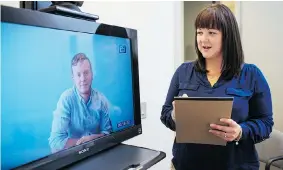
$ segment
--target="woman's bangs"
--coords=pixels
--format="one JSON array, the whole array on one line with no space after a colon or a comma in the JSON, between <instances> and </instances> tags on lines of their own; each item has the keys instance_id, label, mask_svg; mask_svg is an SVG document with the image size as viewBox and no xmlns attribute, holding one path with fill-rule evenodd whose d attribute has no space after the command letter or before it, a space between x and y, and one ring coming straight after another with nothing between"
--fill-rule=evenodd
<instances>
[{"instance_id":1,"label":"woman's bangs","mask_svg":"<svg viewBox=\"0 0 283 170\"><path fill-rule=\"evenodd\" d=\"M203 10L197 17L195 23L195 29L204 28L208 29L212 29L223 30L221 28L222 22L221 24L220 16L218 16L215 10L210 8L210 9Z\"/></svg>"}]
</instances>

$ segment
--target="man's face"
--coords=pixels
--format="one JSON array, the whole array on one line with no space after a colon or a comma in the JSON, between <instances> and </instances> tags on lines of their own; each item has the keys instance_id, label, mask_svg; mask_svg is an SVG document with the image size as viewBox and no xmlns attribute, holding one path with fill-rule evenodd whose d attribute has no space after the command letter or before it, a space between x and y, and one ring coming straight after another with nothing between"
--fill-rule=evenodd
<instances>
[{"instance_id":1,"label":"man's face","mask_svg":"<svg viewBox=\"0 0 283 170\"><path fill-rule=\"evenodd\" d=\"M85 60L78 62L76 66L72 66L73 76L72 76L74 83L76 87L80 93L81 94L89 94L90 92L91 85L93 77L92 70L91 71L91 66L88 60Z\"/></svg>"}]
</instances>

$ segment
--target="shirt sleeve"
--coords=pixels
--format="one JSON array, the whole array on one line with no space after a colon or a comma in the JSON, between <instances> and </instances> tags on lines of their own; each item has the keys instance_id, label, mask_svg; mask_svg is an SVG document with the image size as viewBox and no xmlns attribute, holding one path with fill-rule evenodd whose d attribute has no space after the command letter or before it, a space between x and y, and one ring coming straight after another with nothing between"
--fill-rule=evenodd
<instances>
[{"instance_id":1,"label":"shirt sleeve","mask_svg":"<svg viewBox=\"0 0 283 170\"><path fill-rule=\"evenodd\" d=\"M250 100L249 107L249 117L248 121L239 124L242 128L242 138L243 140L248 138L253 140L254 143L258 143L268 138L269 138L270 133L272 132L272 128L274 124L273 119L272 102L270 89L268 84L263 74L260 69L253 65L253 69L251 70L253 74L254 84L254 94Z\"/></svg>"},{"instance_id":2,"label":"shirt sleeve","mask_svg":"<svg viewBox=\"0 0 283 170\"><path fill-rule=\"evenodd\" d=\"M67 95L62 94L57 104L56 110L53 113L53 119L52 123L51 134L49 140L49 144L53 153L63 149L68 139L68 132L70 120L70 102Z\"/></svg>"},{"instance_id":3,"label":"shirt sleeve","mask_svg":"<svg viewBox=\"0 0 283 170\"><path fill-rule=\"evenodd\" d=\"M112 124L110 118L110 105L108 101L105 96L101 95L101 116L100 125L101 133L106 134L110 134L112 131Z\"/></svg>"},{"instance_id":4,"label":"shirt sleeve","mask_svg":"<svg viewBox=\"0 0 283 170\"><path fill-rule=\"evenodd\" d=\"M165 103L162 107L161 116L160 118L162 123L168 128L174 131L175 131L175 122L172 118L172 114L173 107L172 102L174 101L174 97L178 95L179 81L179 74L180 66L175 72L172 78L170 83L169 90L168 90L166 98Z\"/></svg>"}]
</instances>

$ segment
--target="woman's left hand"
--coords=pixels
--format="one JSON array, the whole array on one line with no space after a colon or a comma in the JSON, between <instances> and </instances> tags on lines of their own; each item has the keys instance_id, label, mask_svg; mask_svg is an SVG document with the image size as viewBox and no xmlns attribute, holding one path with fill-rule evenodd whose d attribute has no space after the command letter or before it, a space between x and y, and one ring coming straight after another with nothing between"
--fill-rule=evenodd
<instances>
[{"instance_id":1,"label":"woman's left hand","mask_svg":"<svg viewBox=\"0 0 283 170\"><path fill-rule=\"evenodd\" d=\"M239 138L239 135L241 135L242 129L240 125L235 122L235 121L231 119L227 119L223 118L224 119L220 119L220 121L228 125L226 126L218 125L214 124L210 124L210 127L213 129L208 131L210 132L226 141L233 141L238 138Z\"/></svg>"}]
</instances>

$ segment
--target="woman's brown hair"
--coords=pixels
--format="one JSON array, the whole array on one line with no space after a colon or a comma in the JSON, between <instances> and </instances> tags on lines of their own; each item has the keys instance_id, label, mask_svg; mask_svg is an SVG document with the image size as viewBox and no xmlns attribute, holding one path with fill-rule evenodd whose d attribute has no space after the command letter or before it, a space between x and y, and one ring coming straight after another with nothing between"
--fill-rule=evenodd
<instances>
[{"instance_id":1,"label":"woman's brown hair","mask_svg":"<svg viewBox=\"0 0 283 170\"><path fill-rule=\"evenodd\" d=\"M244 57L241 40L238 25L235 17L231 10L226 6L222 4L212 4L201 11L196 18L195 23L195 31L199 28L216 29L222 32L222 52L223 56L222 71L222 75L224 79L228 80L239 74L241 70L241 67L244 62ZM202 55L198 48L197 43L197 34L195 34L195 47L198 58L196 61L196 70L205 73L207 72L205 65L205 59Z\"/></svg>"}]
</instances>

